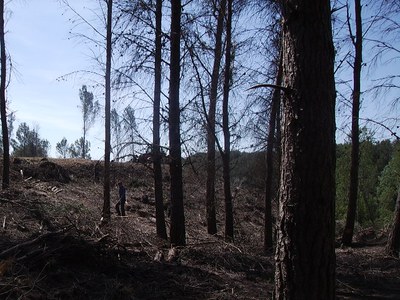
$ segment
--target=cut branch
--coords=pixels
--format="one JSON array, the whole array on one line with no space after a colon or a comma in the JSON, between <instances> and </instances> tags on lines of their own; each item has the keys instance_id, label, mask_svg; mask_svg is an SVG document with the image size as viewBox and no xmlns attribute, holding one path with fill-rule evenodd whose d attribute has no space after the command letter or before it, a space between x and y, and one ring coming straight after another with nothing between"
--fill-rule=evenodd
<instances>
[{"instance_id":1,"label":"cut branch","mask_svg":"<svg viewBox=\"0 0 400 300\"><path fill-rule=\"evenodd\" d=\"M253 86L248 89L249 90L260 88L272 88L280 90L284 92L285 93L290 94L294 93L294 89L287 87L282 86L273 84L259 84L254 86Z\"/></svg>"},{"instance_id":2,"label":"cut branch","mask_svg":"<svg viewBox=\"0 0 400 300\"><path fill-rule=\"evenodd\" d=\"M20 249L24 247L29 246L52 236L56 236L62 234L63 234L68 231L73 227L71 226L68 227L58 231L45 233L33 239L16 245L10 248L5 250L0 253L0 258L2 258L10 255Z\"/></svg>"}]
</instances>

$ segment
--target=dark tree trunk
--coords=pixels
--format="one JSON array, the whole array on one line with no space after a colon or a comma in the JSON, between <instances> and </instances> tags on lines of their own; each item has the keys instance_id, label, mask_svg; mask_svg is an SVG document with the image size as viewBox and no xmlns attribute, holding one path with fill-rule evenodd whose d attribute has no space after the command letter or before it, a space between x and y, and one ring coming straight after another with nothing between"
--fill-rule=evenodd
<instances>
[{"instance_id":1,"label":"dark tree trunk","mask_svg":"<svg viewBox=\"0 0 400 300\"><path fill-rule=\"evenodd\" d=\"M2 189L5 189L9 187L9 182L10 178L9 173L10 166L9 147L9 139L7 118L6 107L6 80L7 62L5 46L5 41L4 18L4 0L0 0L0 45L1 49L0 51L1 69L0 92L0 110L2 126L3 153L3 172Z\"/></svg>"},{"instance_id":2,"label":"dark tree trunk","mask_svg":"<svg viewBox=\"0 0 400 300\"><path fill-rule=\"evenodd\" d=\"M399 257L400 247L400 189L399 189L395 208L394 219L392 227L392 230L389 236L386 248L386 253L391 256L398 257Z\"/></svg>"},{"instance_id":3,"label":"dark tree trunk","mask_svg":"<svg viewBox=\"0 0 400 300\"><path fill-rule=\"evenodd\" d=\"M111 138L110 130L111 118L111 69L112 47L112 0L107 1L107 23L106 46L106 59L105 82L105 144L104 167L104 198L102 214L103 220L105 222L109 221L111 217L110 208L110 156L111 146L110 142Z\"/></svg>"},{"instance_id":4,"label":"dark tree trunk","mask_svg":"<svg viewBox=\"0 0 400 300\"><path fill-rule=\"evenodd\" d=\"M223 122L224 144L224 153L222 154L223 164L224 193L225 201L225 239L229 241L234 241L234 229L233 206L233 202L231 190L230 156L231 150L230 139L229 116L229 94L232 75L231 68L231 57L232 39L231 34L232 12L232 0L227 0L227 5L226 39L225 70L223 98Z\"/></svg>"},{"instance_id":5,"label":"dark tree trunk","mask_svg":"<svg viewBox=\"0 0 400 300\"><path fill-rule=\"evenodd\" d=\"M162 0L157 0L156 5L156 12L155 49L155 76L153 114L153 154L154 176L155 195L156 217L156 226L157 236L163 239L167 239L167 234L166 230L163 200L162 167L161 163L160 142L160 113L161 91L161 79L162 57L162 31L161 27L162 23Z\"/></svg>"},{"instance_id":6,"label":"dark tree trunk","mask_svg":"<svg viewBox=\"0 0 400 300\"><path fill-rule=\"evenodd\" d=\"M82 159L86 159L86 128L84 125L83 132L83 139L82 150L81 157ZM84 119L84 123L86 122Z\"/></svg>"},{"instance_id":7,"label":"dark tree trunk","mask_svg":"<svg viewBox=\"0 0 400 300\"><path fill-rule=\"evenodd\" d=\"M181 156L180 129L180 110L179 99L180 77L180 44L181 22L181 0L171 0L171 43L170 66L169 104L169 132L170 154L170 169L171 191L171 223L170 236L171 244L178 245L185 245L185 223L183 199L182 167Z\"/></svg>"},{"instance_id":8,"label":"dark tree trunk","mask_svg":"<svg viewBox=\"0 0 400 300\"><path fill-rule=\"evenodd\" d=\"M334 63L334 50L332 38L330 2L326 0L313 0L307 1L287 0L281 2L283 22L283 90L282 149L277 240L275 256L276 265L275 274L275 299L335 299L335 257L334 232L335 222L334 218L335 198L335 108Z\"/></svg>"},{"instance_id":9,"label":"dark tree trunk","mask_svg":"<svg viewBox=\"0 0 400 300\"><path fill-rule=\"evenodd\" d=\"M279 89L275 89L273 93L271 107L270 115L268 136L267 140L266 161L266 173L265 196L264 238L264 253L267 253L271 251L273 246L273 233L272 226L273 228L272 215L272 200L274 196L272 186L273 188L274 158L275 132L279 110L281 97L280 94L281 93ZM278 67L277 72L275 85L280 86L282 81L282 52L279 57Z\"/></svg>"},{"instance_id":10,"label":"dark tree trunk","mask_svg":"<svg viewBox=\"0 0 400 300\"><path fill-rule=\"evenodd\" d=\"M207 122L207 170L206 193L206 206L207 228L209 234L213 234L217 233L216 217L215 180L216 176L215 163L216 152L215 145L216 141L215 138L216 108L219 78L222 55L222 38L226 1L227 0L222 0L215 3L219 3L218 9L217 28L216 27L215 41L213 69L211 76L210 101Z\"/></svg>"},{"instance_id":11,"label":"dark tree trunk","mask_svg":"<svg viewBox=\"0 0 400 300\"><path fill-rule=\"evenodd\" d=\"M359 119L360 103L361 81L362 55L362 30L361 7L360 0L355 0L356 31L356 36L355 41L353 38L353 43L355 48L355 52L353 76L353 92L352 99L353 97L352 118L352 130L351 139L352 143L351 154L350 177L350 181L347 213L346 222L342 238L342 243L345 245L351 245L354 231L354 226L356 217L357 207L358 190L359 160Z\"/></svg>"}]
</instances>

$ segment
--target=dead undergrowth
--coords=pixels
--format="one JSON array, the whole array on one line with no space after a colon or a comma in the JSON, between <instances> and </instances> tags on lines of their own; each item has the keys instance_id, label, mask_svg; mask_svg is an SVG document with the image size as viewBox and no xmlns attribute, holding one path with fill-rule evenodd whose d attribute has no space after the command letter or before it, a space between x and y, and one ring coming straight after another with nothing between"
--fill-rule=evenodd
<instances>
[{"instance_id":1,"label":"dead undergrowth","mask_svg":"<svg viewBox=\"0 0 400 300\"><path fill-rule=\"evenodd\" d=\"M202 200L205 192L197 177L186 170L185 177L185 206L187 233L187 247L171 248L167 242L157 238L155 232L155 216L151 172L148 167L137 164L112 164L112 182L123 180L127 187L128 208L127 217L119 217L113 214L111 223L105 226L99 226L102 204L101 166L95 162L76 160L56 160L46 161L21 159L13 166L12 188L0 193L1 238L0 243L0 299L268 299L272 297L274 270L273 256L262 256L262 197L256 191L250 192L242 186L237 187L235 194L235 209L236 238L235 243L226 243L221 235L210 236L206 234ZM398 299L400 295L400 260L384 256L381 235L375 244L356 248L337 249L337 293L339 299ZM219 209L218 219L223 221L222 209ZM144 195L149 198L148 204L142 201ZM113 203L116 194L113 189ZM223 224L218 224L221 231ZM165 195L169 192L166 186Z\"/></svg>"}]
</instances>

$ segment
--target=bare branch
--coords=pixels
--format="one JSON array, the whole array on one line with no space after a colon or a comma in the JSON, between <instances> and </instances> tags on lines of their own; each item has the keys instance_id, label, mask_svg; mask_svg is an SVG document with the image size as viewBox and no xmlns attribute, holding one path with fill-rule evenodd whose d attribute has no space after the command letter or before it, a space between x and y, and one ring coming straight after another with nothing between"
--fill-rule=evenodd
<instances>
[{"instance_id":1,"label":"bare branch","mask_svg":"<svg viewBox=\"0 0 400 300\"><path fill-rule=\"evenodd\" d=\"M273 84L260 84L253 86L247 89L248 90L250 90L260 88L271 88L280 90L287 94L292 94L294 93L294 89L277 85Z\"/></svg>"}]
</instances>

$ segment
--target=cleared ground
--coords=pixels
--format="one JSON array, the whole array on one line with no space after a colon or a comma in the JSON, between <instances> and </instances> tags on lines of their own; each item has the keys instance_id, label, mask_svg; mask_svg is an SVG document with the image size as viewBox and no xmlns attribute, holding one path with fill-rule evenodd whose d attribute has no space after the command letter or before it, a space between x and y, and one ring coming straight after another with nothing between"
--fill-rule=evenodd
<instances>
[{"instance_id":1,"label":"cleared ground","mask_svg":"<svg viewBox=\"0 0 400 300\"><path fill-rule=\"evenodd\" d=\"M157 238L155 232L155 213L151 169L141 164L131 163L112 163L112 184L122 179L127 187L128 209L126 218L117 217L113 210L111 223L105 226L99 226L103 197L103 187L99 179L102 175L102 166L94 161L18 159L12 162L12 187L0 193L0 299L268 299L272 298L274 271L273 256L262 256L263 203L262 192L247 188L239 182L235 184L234 196L235 216L235 243L226 243L221 234L214 236L206 235L204 199L204 174L197 173L189 166L185 168L185 210L187 238L187 247L172 250L168 243ZM357 234L358 248L337 248L337 293L339 299L400 299L400 260L383 255L385 233L363 230ZM221 199L218 211L219 231L223 232L223 204ZM168 199L168 173L165 169L165 199ZM112 204L117 202L117 188L112 188ZM148 204L141 201L145 195L149 198ZM217 190L222 191L222 182Z\"/></svg>"}]
</instances>

